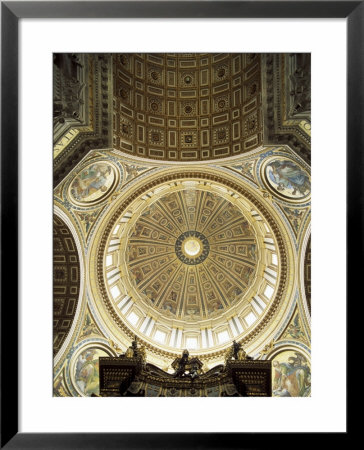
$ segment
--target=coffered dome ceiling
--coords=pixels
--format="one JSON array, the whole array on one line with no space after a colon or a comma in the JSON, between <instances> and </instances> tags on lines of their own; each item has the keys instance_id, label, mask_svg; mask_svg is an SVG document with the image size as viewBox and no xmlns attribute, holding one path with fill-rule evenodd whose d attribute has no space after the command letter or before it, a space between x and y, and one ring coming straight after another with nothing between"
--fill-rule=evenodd
<instances>
[{"instance_id":1,"label":"coffered dome ceiling","mask_svg":"<svg viewBox=\"0 0 364 450\"><path fill-rule=\"evenodd\" d=\"M217 169L196 167L162 169L146 177L119 197L101 223L89 256L91 287L99 314L115 336L120 336L120 331L130 338L137 335L152 353L163 354L169 359L185 347L200 354L219 354L234 337L248 344L253 341L258 344L268 330L272 320L278 320L291 300L292 282L288 282L292 274L291 266L294 262L290 245L284 242L284 226L267 201L247 184L234 182L234 178Z\"/></svg>"},{"instance_id":2,"label":"coffered dome ceiling","mask_svg":"<svg viewBox=\"0 0 364 450\"><path fill-rule=\"evenodd\" d=\"M127 261L126 266L131 277L133 287L143 301L170 317L191 321L213 317L237 302L253 283L257 264L257 244L254 231L238 208L218 194L190 188L166 194L144 209L130 232L126 249Z\"/></svg>"}]
</instances>

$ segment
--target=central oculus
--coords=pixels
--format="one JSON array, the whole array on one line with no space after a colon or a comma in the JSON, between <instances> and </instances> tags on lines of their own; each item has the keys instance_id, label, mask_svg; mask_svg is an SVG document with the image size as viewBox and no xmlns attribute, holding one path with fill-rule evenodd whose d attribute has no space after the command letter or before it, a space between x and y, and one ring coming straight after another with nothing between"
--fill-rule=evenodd
<instances>
[{"instance_id":1,"label":"central oculus","mask_svg":"<svg viewBox=\"0 0 364 450\"><path fill-rule=\"evenodd\" d=\"M195 256L199 253L201 249L201 245L199 241L200 240L194 239L196 238L192 238L186 240L183 245L183 251L189 256Z\"/></svg>"},{"instance_id":2,"label":"central oculus","mask_svg":"<svg viewBox=\"0 0 364 450\"><path fill-rule=\"evenodd\" d=\"M178 258L184 263L190 265L194 265L202 263L208 255L210 250L209 243L206 237L200 232L191 230L192 231L187 231L181 234L178 238L175 245L175 251Z\"/></svg>"}]
</instances>

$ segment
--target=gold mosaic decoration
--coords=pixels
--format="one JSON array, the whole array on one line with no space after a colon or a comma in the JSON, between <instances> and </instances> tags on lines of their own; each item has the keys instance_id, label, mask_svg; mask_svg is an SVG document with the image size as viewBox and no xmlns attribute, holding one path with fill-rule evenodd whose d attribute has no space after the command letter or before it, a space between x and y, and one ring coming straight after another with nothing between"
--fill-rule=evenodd
<instances>
[{"instance_id":1,"label":"gold mosaic decoration","mask_svg":"<svg viewBox=\"0 0 364 450\"><path fill-rule=\"evenodd\" d=\"M293 317L290 322L288 326L284 332L281 338L282 339L293 339L301 341L307 343L309 342L303 328L302 324L301 319L298 313L297 312L291 316Z\"/></svg>"},{"instance_id":2,"label":"gold mosaic decoration","mask_svg":"<svg viewBox=\"0 0 364 450\"><path fill-rule=\"evenodd\" d=\"M309 208L296 208L282 207L284 213L290 222L295 233L297 235L301 227L303 221Z\"/></svg>"},{"instance_id":3,"label":"gold mosaic decoration","mask_svg":"<svg viewBox=\"0 0 364 450\"><path fill-rule=\"evenodd\" d=\"M78 341L80 341L94 335L102 335L91 314L88 308L87 307L86 314L84 320L83 325L81 329L80 334L78 338Z\"/></svg>"},{"instance_id":4,"label":"gold mosaic decoration","mask_svg":"<svg viewBox=\"0 0 364 450\"><path fill-rule=\"evenodd\" d=\"M84 234L86 238L88 237L90 232L96 221L103 209L103 207L88 211L79 211L75 210L74 212L78 219L81 225Z\"/></svg>"}]
</instances>

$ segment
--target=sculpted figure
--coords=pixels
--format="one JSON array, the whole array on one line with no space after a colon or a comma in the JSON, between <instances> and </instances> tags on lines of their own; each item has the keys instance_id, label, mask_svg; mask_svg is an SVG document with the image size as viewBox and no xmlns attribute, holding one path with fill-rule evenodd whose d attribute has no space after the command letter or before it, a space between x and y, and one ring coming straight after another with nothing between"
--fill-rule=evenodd
<instances>
[{"instance_id":1,"label":"sculpted figure","mask_svg":"<svg viewBox=\"0 0 364 450\"><path fill-rule=\"evenodd\" d=\"M185 349L182 354L182 357L175 360L173 364L173 368L175 369L175 373L172 375L175 377L181 377L185 375L186 370L186 366L188 363L189 357L189 353L187 349Z\"/></svg>"},{"instance_id":2,"label":"sculpted figure","mask_svg":"<svg viewBox=\"0 0 364 450\"><path fill-rule=\"evenodd\" d=\"M233 344L233 356L235 360L239 359L238 356L238 354L241 349L241 344L236 342L234 339Z\"/></svg>"},{"instance_id":3,"label":"sculpted figure","mask_svg":"<svg viewBox=\"0 0 364 450\"><path fill-rule=\"evenodd\" d=\"M242 347L242 345L234 340L232 346L227 351L225 356L225 360L226 362L233 359L236 360L243 360L252 359L251 357L247 355L247 354Z\"/></svg>"},{"instance_id":4,"label":"sculpted figure","mask_svg":"<svg viewBox=\"0 0 364 450\"><path fill-rule=\"evenodd\" d=\"M131 346L127 349L125 353L125 357L130 358L142 357L142 359L145 355L145 348L143 347L138 347L137 338L135 335L133 342L132 340Z\"/></svg>"}]
</instances>

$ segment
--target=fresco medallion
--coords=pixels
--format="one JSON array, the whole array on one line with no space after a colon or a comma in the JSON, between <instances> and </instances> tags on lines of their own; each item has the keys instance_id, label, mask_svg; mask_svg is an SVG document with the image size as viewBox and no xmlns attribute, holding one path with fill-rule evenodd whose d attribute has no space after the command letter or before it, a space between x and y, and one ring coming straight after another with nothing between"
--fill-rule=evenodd
<instances>
[{"instance_id":1,"label":"fresco medallion","mask_svg":"<svg viewBox=\"0 0 364 450\"><path fill-rule=\"evenodd\" d=\"M104 161L99 161L86 166L75 176L70 185L69 194L71 201L77 204L86 206L95 204L103 200L111 194L115 188L118 182L118 172L114 166L114 165Z\"/></svg>"},{"instance_id":2,"label":"fresco medallion","mask_svg":"<svg viewBox=\"0 0 364 450\"><path fill-rule=\"evenodd\" d=\"M311 189L311 181L308 173L294 161L285 157L273 157L263 164L262 169L262 174L263 180L267 187L274 195L287 201L300 202L304 202L310 197Z\"/></svg>"}]
</instances>

